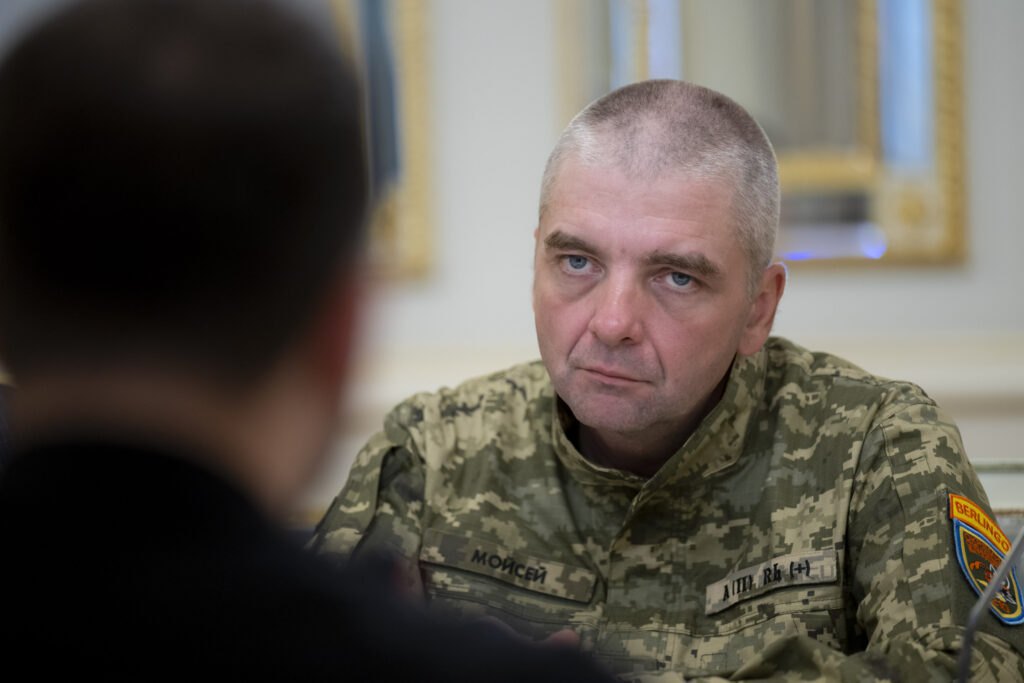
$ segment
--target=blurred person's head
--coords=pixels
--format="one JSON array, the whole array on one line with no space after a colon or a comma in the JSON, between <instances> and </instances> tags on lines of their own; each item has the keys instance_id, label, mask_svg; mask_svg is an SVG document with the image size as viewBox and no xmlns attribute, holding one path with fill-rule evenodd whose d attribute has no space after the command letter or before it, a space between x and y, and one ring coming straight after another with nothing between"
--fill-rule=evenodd
<instances>
[{"instance_id":1,"label":"blurred person's head","mask_svg":"<svg viewBox=\"0 0 1024 683\"><path fill-rule=\"evenodd\" d=\"M619 89L592 103L571 121L550 156L543 178L536 243L533 298L540 352L558 394L579 421L581 441L589 453L636 453L625 461L604 463L649 475L678 448L718 400L735 356L756 353L767 339L785 280L784 267L771 263L779 217L779 189L775 153L761 128L741 106L719 93L689 83L663 80L637 83Z\"/></svg>"},{"instance_id":2,"label":"blurred person's head","mask_svg":"<svg viewBox=\"0 0 1024 683\"><path fill-rule=\"evenodd\" d=\"M30 425L51 418L74 422L118 422L109 407L124 402L123 422L138 421L140 430L175 431L151 413L167 410L158 401L177 397L181 431L209 431L225 452L263 446L226 423L263 415L265 428L277 427L277 447L292 437L294 462L279 462L281 488L263 498L288 496L312 468L312 451L322 446L335 417L350 341L367 192L359 91L355 77L335 46L310 24L270 0L89 0L71 4L24 35L0 64L0 358L26 398ZM60 389L70 383L93 393L92 406L79 406ZM230 418L215 414L224 406L236 411ZM185 400L199 389L205 398ZM145 387L165 384L163 393Z\"/></svg>"}]
</instances>

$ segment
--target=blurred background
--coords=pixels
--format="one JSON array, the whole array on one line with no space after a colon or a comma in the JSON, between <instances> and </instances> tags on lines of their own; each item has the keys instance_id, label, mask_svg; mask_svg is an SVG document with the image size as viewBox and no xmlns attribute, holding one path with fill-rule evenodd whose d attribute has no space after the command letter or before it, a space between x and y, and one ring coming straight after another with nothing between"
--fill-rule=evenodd
<instances>
[{"instance_id":1,"label":"blurred background","mask_svg":"<svg viewBox=\"0 0 1024 683\"><path fill-rule=\"evenodd\" d=\"M682 77L722 90L752 111L776 144L782 172L784 225L778 252L791 271L775 332L812 349L828 350L880 375L915 381L954 416L994 505L1006 513L1024 508L1024 235L1020 213L1024 196L1024 136L1021 132L1024 6L1019 0L713 0L293 0L328 32L343 37L367 75L370 137L379 207L375 220L372 256L375 272L354 385L350 387L346 424L330 466L302 503L299 518L315 520L343 484L351 459L391 406L407 396L537 357L530 300L532 249L540 178L547 154L572 114L609 89L643 77ZM4 0L0 5L0 50L41 11L61 0Z\"/></svg>"}]
</instances>

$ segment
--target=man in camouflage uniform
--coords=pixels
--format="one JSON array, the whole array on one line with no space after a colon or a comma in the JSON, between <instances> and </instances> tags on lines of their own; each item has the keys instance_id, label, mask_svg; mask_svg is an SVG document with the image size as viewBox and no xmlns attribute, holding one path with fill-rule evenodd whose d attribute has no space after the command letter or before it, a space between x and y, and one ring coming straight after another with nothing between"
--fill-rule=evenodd
<instances>
[{"instance_id":1,"label":"man in camouflage uniform","mask_svg":"<svg viewBox=\"0 0 1024 683\"><path fill-rule=\"evenodd\" d=\"M762 131L742 108L719 94L680 82L655 81L628 86L593 103L570 124L547 162L536 238L534 304L542 360L402 402L360 453L345 487L319 527L314 545L320 552L341 554L386 546L408 561L410 581L434 604L464 615L493 617L536 639L570 627L588 648L626 680L741 679L925 680L951 678L969 610L986 581L981 575L1004 556L1010 544L997 528L953 422L913 384L880 379L834 356L809 351L768 334L786 281L784 268L771 262L778 219L778 185L775 157ZM983 618L971 660L976 680L1023 680L1024 641L1017 578Z\"/></svg>"}]
</instances>

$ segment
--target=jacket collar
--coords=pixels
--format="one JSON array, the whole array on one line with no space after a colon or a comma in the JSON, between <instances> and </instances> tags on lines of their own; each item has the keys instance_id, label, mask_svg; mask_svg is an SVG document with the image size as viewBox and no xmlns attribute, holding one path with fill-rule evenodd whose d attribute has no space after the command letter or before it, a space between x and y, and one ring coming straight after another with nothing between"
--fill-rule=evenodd
<instances>
[{"instance_id":1,"label":"jacket collar","mask_svg":"<svg viewBox=\"0 0 1024 683\"><path fill-rule=\"evenodd\" d=\"M697 477L706 477L731 467L739 460L750 421L763 396L767 352L763 349L751 356L739 356L734 360L722 398L701 422L681 448L649 479L625 471L599 466L583 457L567 435L576 430L577 423L567 406L556 396L552 403L551 438L554 449L561 463L573 477L583 484L654 490Z\"/></svg>"}]
</instances>

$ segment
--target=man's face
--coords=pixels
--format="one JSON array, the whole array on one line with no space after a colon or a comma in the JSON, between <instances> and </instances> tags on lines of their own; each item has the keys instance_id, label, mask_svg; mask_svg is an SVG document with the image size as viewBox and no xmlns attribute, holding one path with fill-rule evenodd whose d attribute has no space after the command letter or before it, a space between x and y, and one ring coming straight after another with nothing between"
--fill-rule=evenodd
<instances>
[{"instance_id":1,"label":"man's face","mask_svg":"<svg viewBox=\"0 0 1024 683\"><path fill-rule=\"evenodd\" d=\"M570 158L563 163L536 234L533 301L540 352L557 392L582 424L601 433L653 435L690 430L699 421L737 353L754 353L764 339L749 329L752 307L747 288L749 264L731 226L731 192L726 185L674 175L651 181L630 181L616 168L589 168Z\"/></svg>"}]
</instances>

